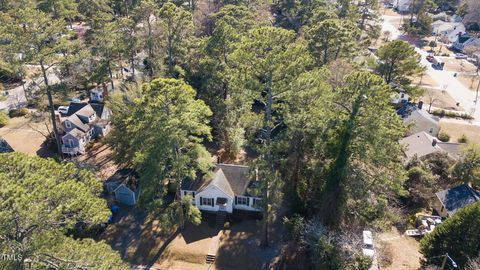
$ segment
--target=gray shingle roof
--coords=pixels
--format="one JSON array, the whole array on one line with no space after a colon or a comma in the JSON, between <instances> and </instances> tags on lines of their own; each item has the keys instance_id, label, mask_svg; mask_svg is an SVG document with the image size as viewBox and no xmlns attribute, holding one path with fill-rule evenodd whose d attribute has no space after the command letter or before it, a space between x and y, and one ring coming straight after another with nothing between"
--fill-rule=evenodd
<instances>
[{"instance_id":1,"label":"gray shingle roof","mask_svg":"<svg viewBox=\"0 0 480 270\"><path fill-rule=\"evenodd\" d=\"M182 190L195 190L199 192L205 189L209 186L214 185L225 193L230 196L245 195L246 192L249 185L253 180L249 172L249 167L247 166L228 164L217 164L214 172L213 176L208 179L204 180L200 179L192 180L186 180L182 181Z\"/></svg>"},{"instance_id":2,"label":"gray shingle roof","mask_svg":"<svg viewBox=\"0 0 480 270\"><path fill-rule=\"evenodd\" d=\"M5 153L14 152L13 148L10 146L6 140L0 137L0 153Z\"/></svg>"},{"instance_id":3,"label":"gray shingle roof","mask_svg":"<svg viewBox=\"0 0 480 270\"><path fill-rule=\"evenodd\" d=\"M435 194L441 202L447 211L448 215L450 216L460 209L468 205L476 202L480 200L479 194L470 187L464 184L450 189L441 191Z\"/></svg>"},{"instance_id":4,"label":"gray shingle roof","mask_svg":"<svg viewBox=\"0 0 480 270\"><path fill-rule=\"evenodd\" d=\"M84 137L85 137L85 135L87 134L82 131L76 128L73 129L69 132L67 133L70 134L75 137L75 138L80 139Z\"/></svg>"},{"instance_id":5,"label":"gray shingle roof","mask_svg":"<svg viewBox=\"0 0 480 270\"><path fill-rule=\"evenodd\" d=\"M416 155L419 157L427 156L427 155L438 152L445 152L453 158L457 158L460 156L462 144L458 143L442 142L438 139L425 132L419 132L414 134L400 140L400 144L404 146L405 150L404 152L407 158L411 158Z\"/></svg>"}]
</instances>

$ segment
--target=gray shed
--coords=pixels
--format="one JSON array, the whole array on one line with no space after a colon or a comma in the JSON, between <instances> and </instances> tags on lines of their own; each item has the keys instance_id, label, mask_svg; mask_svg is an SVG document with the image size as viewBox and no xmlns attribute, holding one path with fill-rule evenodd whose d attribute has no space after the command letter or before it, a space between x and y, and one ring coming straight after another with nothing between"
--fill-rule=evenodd
<instances>
[{"instance_id":1,"label":"gray shed","mask_svg":"<svg viewBox=\"0 0 480 270\"><path fill-rule=\"evenodd\" d=\"M115 198L119 203L134 206L138 201L141 191L138 185L138 174L132 169L120 169L112 176L105 182L105 190L110 194L114 194Z\"/></svg>"}]
</instances>

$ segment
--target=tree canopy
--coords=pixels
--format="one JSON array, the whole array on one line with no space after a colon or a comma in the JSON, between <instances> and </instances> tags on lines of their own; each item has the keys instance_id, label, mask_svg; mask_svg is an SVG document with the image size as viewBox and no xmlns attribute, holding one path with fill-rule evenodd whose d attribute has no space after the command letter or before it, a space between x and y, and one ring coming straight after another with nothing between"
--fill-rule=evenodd
<instances>
[{"instance_id":1,"label":"tree canopy","mask_svg":"<svg viewBox=\"0 0 480 270\"><path fill-rule=\"evenodd\" d=\"M443 259L442 255L447 254L452 257L459 267L462 268L466 265L470 258L474 258L478 256L478 252L480 249L480 241L477 240L480 233L480 203L477 203L467 206L459 210L452 216L436 227L434 231L423 238L420 243L420 250L425 259L425 264L430 264L441 265Z\"/></svg>"},{"instance_id":2,"label":"tree canopy","mask_svg":"<svg viewBox=\"0 0 480 270\"><path fill-rule=\"evenodd\" d=\"M101 184L91 172L76 168L73 163L60 164L53 160L49 160L17 153L0 154L0 239L0 252L7 254L13 253L22 255L22 261L4 261L0 262L8 267L19 267L24 264L26 259L30 259L40 268L53 267L57 269L62 268L90 267L99 268L110 266L116 269L127 269L116 252L112 251L106 243L87 239L83 240L75 240L66 234L79 222L92 226L106 222L110 214L106 201L99 197L102 190Z\"/></svg>"}]
</instances>

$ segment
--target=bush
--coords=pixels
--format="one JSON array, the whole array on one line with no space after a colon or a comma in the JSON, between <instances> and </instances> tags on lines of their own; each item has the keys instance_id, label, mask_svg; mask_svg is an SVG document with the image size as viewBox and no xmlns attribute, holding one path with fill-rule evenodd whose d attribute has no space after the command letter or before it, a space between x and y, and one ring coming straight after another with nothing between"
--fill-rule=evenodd
<instances>
[{"instance_id":1,"label":"bush","mask_svg":"<svg viewBox=\"0 0 480 270\"><path fill-rule=\"evenodd\" d=\"M448 142L450 139L450 135L446 134L448 133L440 132L438 135L438 139L442 141L443 142Z\"/></svg>"},{"instance_id":2,"label":"bush","mask_svg":"<svg viewBox=\"0 0 480 270\"><path fill-rule=\"evenodd\" d=\"M441 265L443 259L440 255L448 253L455 261L462 270L469 260L469 258L476 258L480 249L480 241L477 240L480 233L480 202L467 206L459 210L452 216L434 229L432 233L426 235L420 242L420 250L425 259L424 264L426 265L430 264Z\"/></svg>"},{"instance_id":3,"label":"bush","mask_svg":"<svg viewBox=\"0 0 480 270\"><path fill-rule=\"evenodd\" d=\"M1 111L0 112L0 127L6 126L8 123L9 118L7 114L5 112Z\"/></svg>"},{"instance_id":4,"label":"bush","mask_svg":"<svg viewBox=\"0 0 480 270\"><path fill-rule=\"evenodd\" d=\"M459 139L458 137L458 142L461 143L467 143L468 140L465 134L463 134Z\"/></svg>"},{"instance_id":5,"label":"bush","mask_svg":"<svg viewBox=\"0 0 480 270\"><path fill-rule=\"evenodd\" d=\"M442 109L437 109L432 112L433 115L441 117L461 118L463 119L470 120L474 118L472 116L467 114L468 113L462 113L450 111L446 111Z\"/></svg>"},{"instance_id":6,"label":"bush","mask_svg":"<svg viewBox=\"0 0 480 270\"><path fill-rule=\"evenodd\" d=\"M30 111L26 108L22 108L20 109L13 109L9 111L9 116L12 118L17 117L21 117L27 115L29 112Z\"/></svg>"}]
</instances>

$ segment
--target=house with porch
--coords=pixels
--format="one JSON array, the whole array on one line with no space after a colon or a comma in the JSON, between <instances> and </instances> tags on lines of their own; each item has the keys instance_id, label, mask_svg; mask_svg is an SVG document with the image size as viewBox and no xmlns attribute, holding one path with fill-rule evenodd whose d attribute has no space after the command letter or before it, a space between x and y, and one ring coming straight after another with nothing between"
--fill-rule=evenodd
<instances>
[{"instance_id":1,"label":"house with porch","mask_svg":"<svg viewBox=\"0 0 480 270\"><path fill-rule=\"evenodd\" d=\"M180 189L182 199L189 194L193 199L193 204L203 211L214 212L222 212L231 213L235 211L245 211L260 212L262 209L262 198L255 196L250 192L258 187L258 180L257 174L252 172L248 166L228 164L216 164L215 168L212 175L208 177L200 177L197 179L186 179L182 181Z\"/></svg>"},{"instance_id":2,"label":"house with porch","mask_svg":"<svg viewBox=\"0 0 480 270\"><path fill-rule=\"evenodd\" d=\"M103 103L91 103L73 102L68 107L67 114L57 113L57 119L62 132L62 151L64 154L73 155L85 153L85 147L88 142L94 139L107 135L110 130L110 124L109 120L111 112Z\"/></svg>"}]
</instances>

